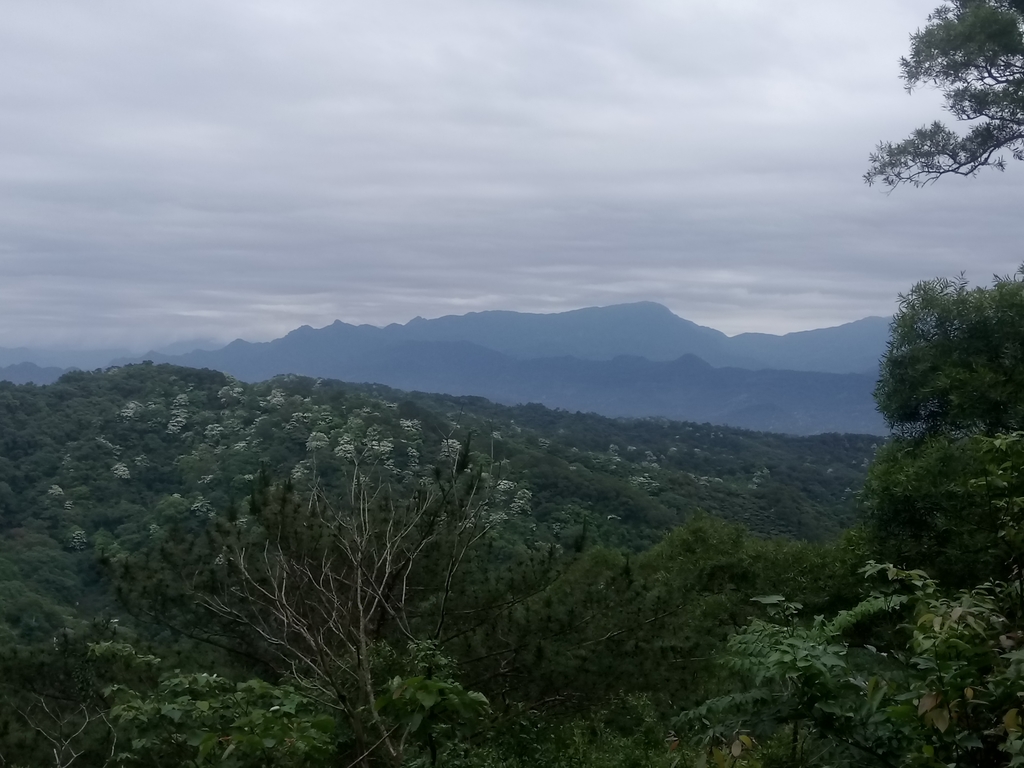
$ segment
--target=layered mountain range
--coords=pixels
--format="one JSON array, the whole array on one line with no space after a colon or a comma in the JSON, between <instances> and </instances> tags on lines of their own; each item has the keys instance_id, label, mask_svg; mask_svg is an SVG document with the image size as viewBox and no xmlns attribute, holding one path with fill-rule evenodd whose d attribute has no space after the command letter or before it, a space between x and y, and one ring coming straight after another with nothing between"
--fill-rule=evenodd
<instances>
[{"instance_id":1,"label":"layered mountain range","mask_svg":"<svg viewBox=\"0 0 1024 768\"><path fill-rule=\"evenodd\" d=\"M169 355L167 350L111 360L112 365L149 360L220 370L252 383L287 373L349 381L377 383L401 389L485 397L506 404L536 402L551 407L630 417L661 417L796 434L831 432L885 433L872 398L878 363L888 337L888 319L873 317L836 327L780 335L750 333L731 336L678 317L662 305L644 302L550 314L491 311L378 327L337 322L317 330L306 325L270 342L235 341L223 347ZM55 373L48 369L36 381L44 384ZM0 350L0 363L11 359Z\"/></svg>"}]
</instances>

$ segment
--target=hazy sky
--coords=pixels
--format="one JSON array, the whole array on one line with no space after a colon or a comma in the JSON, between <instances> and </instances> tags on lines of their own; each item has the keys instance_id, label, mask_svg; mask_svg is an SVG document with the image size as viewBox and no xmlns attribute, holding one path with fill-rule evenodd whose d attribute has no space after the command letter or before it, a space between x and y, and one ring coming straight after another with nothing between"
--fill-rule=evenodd
<instances>
[{"instance_id":1,"label":"hazy sky","mask_svg":"<svg viewBox=\"0 0 1024 768\"><path fill-rule=\"evenodd\" d=\"M0 345L84 342L143 346L187 337L269 339L301 324L324 325L336 319L376 324L491 308L549 311L638 300L658 300L682 316L732 333L747 330L785 332L892 312L896 294L922 278L965 271L978 282L1021 262L1023 163L970 180L946 179L926 190L903 189L888 195L861 182L873 146L942 115L937 93L904 93L897 60L937 0L868 0L840 4L811 0L471 0L453 1L177 0L173 2L34 0L6 4L0 32Z\"/></svg>"}]
</instances>

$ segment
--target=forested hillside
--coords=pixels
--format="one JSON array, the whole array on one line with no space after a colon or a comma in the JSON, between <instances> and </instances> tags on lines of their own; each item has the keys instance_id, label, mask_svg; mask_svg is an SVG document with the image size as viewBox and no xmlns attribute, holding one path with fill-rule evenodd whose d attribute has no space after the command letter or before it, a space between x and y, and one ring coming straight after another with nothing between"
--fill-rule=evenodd
<instances>
[{"instance_id":1,"label":"forested hillside","mask_svg":"<svg viewBox=\"0 0 1024 768\"><path fill-rule=\"evenodd\" d=\"M546 542L568 547L585 531L591 541L638 551L652 545L666 532L700 511L743 523L761 534L816 539L832 536L854 520L854 498L875 448L875 438L832 435L801 439L661 420L621 421L530 406L508 409L477 398L449 398L291 377L251 386L216 372L141 364L97 373L71 373L49 387L0 385L0 577L5 633L24 638L47 638L69 618L110 608L109 593L95 581L95 555L137 550L183 519L196 526L246 498L261 467L304 490L314 478L335 480L357 446L372 455L372 464L394 484L418 482L464 441L498 468L501 503L515 512L500 531L501 538L520 543Z\"/></svg>"},{"instance_id":2,"label":"forested hillside","mask_svg":"<svg viewBox=\"0 0 1024 768\"><path fill-rule=\"evenodd\" d=\"M0 554L0 756L6 765L286 768L434 766L493 768L612 766L799 768L1014 766L1024 751L1024 623L1021 554L1024 544L1024 408L1019 387L1024 285L1019 275L976 290L959 281L922 282L905 297L882 369L877 401L895 436L880 447L864 436L785 437L658 420L630 421L292 377L249 386L212 371L149 365L67 375L50 387L0 387L2 543Z\"/></svg>"}]
</instances>

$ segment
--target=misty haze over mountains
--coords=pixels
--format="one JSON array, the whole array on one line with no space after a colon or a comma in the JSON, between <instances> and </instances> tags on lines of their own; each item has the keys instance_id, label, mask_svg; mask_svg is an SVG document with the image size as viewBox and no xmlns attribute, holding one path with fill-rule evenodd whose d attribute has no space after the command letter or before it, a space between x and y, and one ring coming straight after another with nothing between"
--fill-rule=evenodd
<instances>
[{"instance_id":1,"label":"misty haze over mountains","mask_svg":"<svg viewBox=\"0 0 1024 768\"><path fill-rule=\"evenodd\" d=\"M871 395L888 334L888 319L872 317L844 325L777 336L750 332L733 337L678 317L661 304L644 302L550 314L489 311L379 327L338 322L317 330L306 325L272 342L235 341L220 349L199 349L179 354L181 345L139 356L113 354L105 361L97 362L104 352L76 353L63 367L97 367L149 360L224 371L249 382L287 373L387 385L400 389L482 396L502 403L537 402L552 407L631 417L655 416L797 434L824 432L886 432ZM0 379L46 383L58 377L60 357L24 350L0 350L0 365L21 364L0 370Z\"/></svg>"}]
</instances>

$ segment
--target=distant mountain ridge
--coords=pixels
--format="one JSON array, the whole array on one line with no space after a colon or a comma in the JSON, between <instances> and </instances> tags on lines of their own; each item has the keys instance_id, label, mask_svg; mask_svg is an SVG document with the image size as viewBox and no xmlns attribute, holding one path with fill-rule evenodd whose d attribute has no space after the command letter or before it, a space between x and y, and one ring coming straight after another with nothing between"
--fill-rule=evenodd
<instances>
[{"instance_id":1,"label":"distant mountain ridge","mask_svg":"<svg viewBox=\"0 0 1024 768\"><path fill-rule=\"evenodd\" d=\"M885 429L871 396L875 377L865 374L837 374L762 369L717 368L691 354L672 361L653 361L634 356L619 356L611 360L583 360L572 357L554 357L520 360L472 343L419 341L379 345L355 351L349 346L340 353L329 347L280 344L280 354L267 354L267 347L234 343L222 350L173 357L153 355L154 361L224 371L250 383L286 373L355 382L377 383L404 390L480 396L505 404L536 402L549 407L627 417L658 417L723 424L755 430L797 434L840 432L883 434Z\"/></svg>"},{"instance_id":2,"label":"distant mountain ridge","mask_svg":"<svg viewBox=\"0 0 1024 768\"><path fill-rule=\"evenodd\" d=\"M811 371L827 373L863 373L875 370L888 340L889 320L872 316L843 325L779 335L746 332L733 337L674 315L668 308L653 302L639 302L547 314L489 311L427 319L417 317L407 323L384 326L354 325L338 321L319 329L303 326L271 342L249 342L239 339L218 350L198 350L174 357L225 358L258 357L265 359L294 360L319 352L353 359L393 344L409 342L467 342L520 360L567 356L589 360L609 360L625 354L665 363L690 353L717 367Z\"/></svg>"},{"instance_id":3,"label":"distant mountain ridge","mask_svg":"<svg viewBox=\"0 0 1024 768\"><path fill-rule=\"evenodd\" d=\"M468 342L519 359L572 356L580 359L609 360L625 354L657 361L670 361L691 353L717 367L764 368L840 373L863 373L876 368L889 335L889 319L874 316L839 326L780 335L749 333L732 336L679 317L662 305L650 301L548 314L490 311L446 316L434 319L415 318L407 323L384 326L352 325L339 321L320 329L303 326L268 344L296 351L309 342L342 353L359 354L384 344L415 341L436 342ZM236 341L229 347L248 343Z\"/></svg>"},{"instance_id":4,"label":"distant mountain ridge","mask_svg":"<svg viewBox=\"0 0 1024 768\"><path fill-rule=\"evenodd\" d=\"M8 381L15 384L31 384L42 385L51 384L58 380L66 371L66 369L54 367L42 367L35 364L26 362L5 366L0 366L0 381Z\"/></svg>"},{"instance_id":5,"label":"distant mountain ridge","mask_svg":"<svg viewBox=\"0 0 1024 768\"><path fill-rule=\"evenodd\" d=\"M21 347L14 348L0 347L0 370L9 366L29 363L44 368L94 370L108 367L117 361L133 357L138 353L126 348L92 348L46 347L37 348ZM204 338L176 342L151 350L159 354L171 355L184 353L202 349L206 350L219 348L224 345Z\"/></svg>"},{"instance_id":6,"label":"distant mountain ridge","mask_svg":"<svg viewBox=\"0 0 1024 768\"><path fill-rule=\"evenodd\" d=\"M287 373L355 382L376 383L407 390L481 396L506 404L536 402L552 407L593 412L611 416L655 416L795 434L830 432L884 433L885 428L871 398L878 364L888 338L888 320L873 317L835 327L777 336L752 332L732 337L676 316L661 304L642 302L546 314L488 311L378 327L337 322L323 328L301 327L269 343L237 340L219 349L198 349L182 354L153 353L113 361L119 364L148 360L223 371L251 383Z\"/></svg>"}]
</instances>

